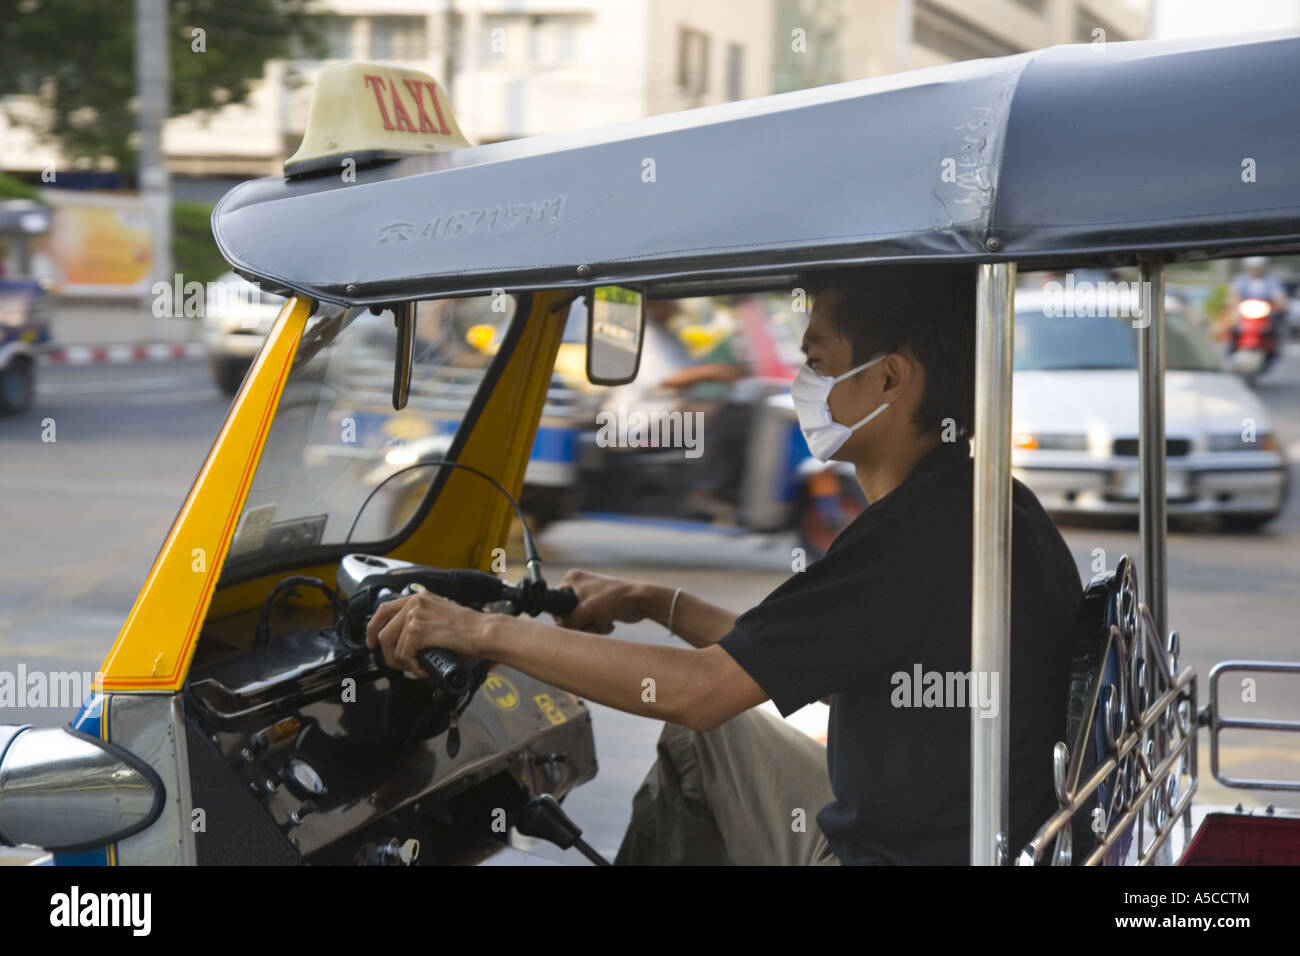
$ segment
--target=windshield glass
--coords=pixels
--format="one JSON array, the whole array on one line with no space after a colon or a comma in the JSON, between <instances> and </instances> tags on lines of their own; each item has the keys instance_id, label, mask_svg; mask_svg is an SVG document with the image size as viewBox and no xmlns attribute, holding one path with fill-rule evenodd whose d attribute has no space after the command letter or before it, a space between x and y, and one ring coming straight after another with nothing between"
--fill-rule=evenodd
<instances>
[{"instance_id":1,"label":"windshield glass","mask_svg":"<svg viewBox=\"0 0 1300 956\"><path fill-rule=\"evenodd\" d=\"M1026 370L1137 369L1137 330L1133 328L1131 317L1116 318L1057 316L1048 317L1041 311L1017 311L1015 318L1014 369ZM1166 315L1166 370L1219 371L1221 366L1215 349L1202 332L1179 316Z\"/></svg>"},{"instance_id":2,"label":"windshield glass","mask_svg":"<svg viewBox=\"0 0 1300 956\"><path fill-rule=\"evenodd\" d=\"M229 555L231 563L303 546L384 540L394 535L414 512L438 470L421 466L385 486L357 516L373 489L406 466L441 458L449 449L516 310L516 299L504 296L429 301L416 304L414 365L408 404L401 412L393 409L392 394L397 336L393 312L323 307L310 319L274 418Z\"/></svg>"}]
</instances>

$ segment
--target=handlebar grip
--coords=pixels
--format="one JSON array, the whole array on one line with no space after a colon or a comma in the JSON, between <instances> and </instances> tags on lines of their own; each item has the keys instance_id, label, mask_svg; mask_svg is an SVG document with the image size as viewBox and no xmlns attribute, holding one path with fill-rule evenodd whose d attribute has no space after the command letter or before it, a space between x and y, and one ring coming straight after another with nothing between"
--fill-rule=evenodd
<instances>
[{"instance_id":1,"label":"handlebar grip","mask_svg":"<svg viewBox=\"0 0 1300 956\"><path fill-rule=\"evenodd\" d=\"M417 658L422 667L436 680L441 682L444 689L455 698L469 690L473 679L473 663L465 660L449 651L436 648L427 648L417 653Z\"/></svg>"},{"instance_id":2,"label":"handlebar grip","mask_svg":"<svg viewBox=\"0 0 1300 956\"><path fill-rule=\"evenodd\" d=\"M565 616L571 613L577 606L579 602L575 591L571 588L548 589L544 610L556 616Z\"/></svg>"}]
</instances>

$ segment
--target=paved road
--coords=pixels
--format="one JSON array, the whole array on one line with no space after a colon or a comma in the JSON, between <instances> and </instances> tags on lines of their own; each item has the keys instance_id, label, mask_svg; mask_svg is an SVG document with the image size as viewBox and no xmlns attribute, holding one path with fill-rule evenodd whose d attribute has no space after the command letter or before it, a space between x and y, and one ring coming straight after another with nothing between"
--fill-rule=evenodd
<instances>
[{"instance_id":1,"label":"paved road","mask_svg":"<svg viewBox=\"0 0 1300 956\"><path fill-rule=\"evenodd\" d=\"M211 384L201 361L43 369L37 407L24 417L0 419L0 497L5 547L0 550L0 670L95 670L110 647L229 405ZM1212 662L1227 658L1300 659L1300 489L1282 517L1262 533L1244 535L1190 527L1170 535L1170 622L1182 630L1186 659L1204 675ZM634 535L593 521L557 525L540 538L552 575L575 565L685 585L724 605L743 609L758 601L787 576L791 543L788 539L640 529ZM612 855L626 823L629 801L653 756L657 725L594 705L600 775L565 802L597 849ZM1300 487L1300 356L1292 355L1259 387L1285 445L1291 450L1293 489ZM1086 580L1095 548L1105 549L1108 567L1121 552L1139 553L1136 530L1074 526L1062 529ZM1293 778L1300 769L1278 740L1238 743L1227 755L1236 772L1256 775L1288 761ZM76 709L0 710L0 723L28 722L49 727L68 721ZM627 639L663 641L662 629L644 625L619 630ZM1246 794L1202 784L1211 800L1254 802ZM1261 700L1284 693L1282 686L1261 683ZM53 421L55 442L41 440Z\"/></svg>"}]
</instances>

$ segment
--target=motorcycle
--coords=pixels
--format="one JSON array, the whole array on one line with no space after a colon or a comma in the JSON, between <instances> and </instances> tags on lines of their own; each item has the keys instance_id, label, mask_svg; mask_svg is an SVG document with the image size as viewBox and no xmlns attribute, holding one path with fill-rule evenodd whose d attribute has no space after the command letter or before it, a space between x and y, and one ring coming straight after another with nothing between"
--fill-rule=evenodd
<instances>
[{"instance_id":1,"label":"motorcycle","mask_svg":"<svg viewBox=\"0 0 1300 956\"><path fill-rule=\"evenodd\" d=\"M1250 298L1239 302L1237 309L1237 319L1233 329L1229 360L1230 368L1242 377L1247 384L1253 387L1259 375L1266 371L1278 357L1277 314L1272 304L1264 299Z\"/></svg>"}]
</instances>

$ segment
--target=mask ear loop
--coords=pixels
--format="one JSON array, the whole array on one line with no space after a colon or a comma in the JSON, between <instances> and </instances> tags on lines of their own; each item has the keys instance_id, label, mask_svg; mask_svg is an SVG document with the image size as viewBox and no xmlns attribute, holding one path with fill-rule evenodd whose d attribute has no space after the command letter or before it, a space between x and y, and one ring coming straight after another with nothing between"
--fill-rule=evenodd
<instances>
[{"instance_id":1,"label":"mask ear loop","mask_svg":"<svg viewBox=\"0 0 1300 956\"><path fill-rule=\"evenodd\" d=\"M842 374L832 379L833 384L846 379L878 363L887 357L888 353L881 353L881 354L861 365Z\"/></svg>"},{"instance_id":2,"label":"mask ear loop","mask_svg":"<svg viewBox=\"0 0 1300 956\"><path fill-rule=\"evenodd\" d=\"M856 431L859 428L869 422L892 405L892 401L883 403L857 423L850 427L850 432Z\"/></svg>"},{"instance_id":3,"label":"mask ear loop","mask_svg":"<svg viewBox=\"0 0 1300 956\"><path fill-rule=\"evenodd\" d=\"M834 379L834 384L878 363L887 357L889 353L885 352L857 367ZM878 407L854 425L848 427L851 434L888 408L893 402L885 402Z\"/></svg>"}]
</instances>

